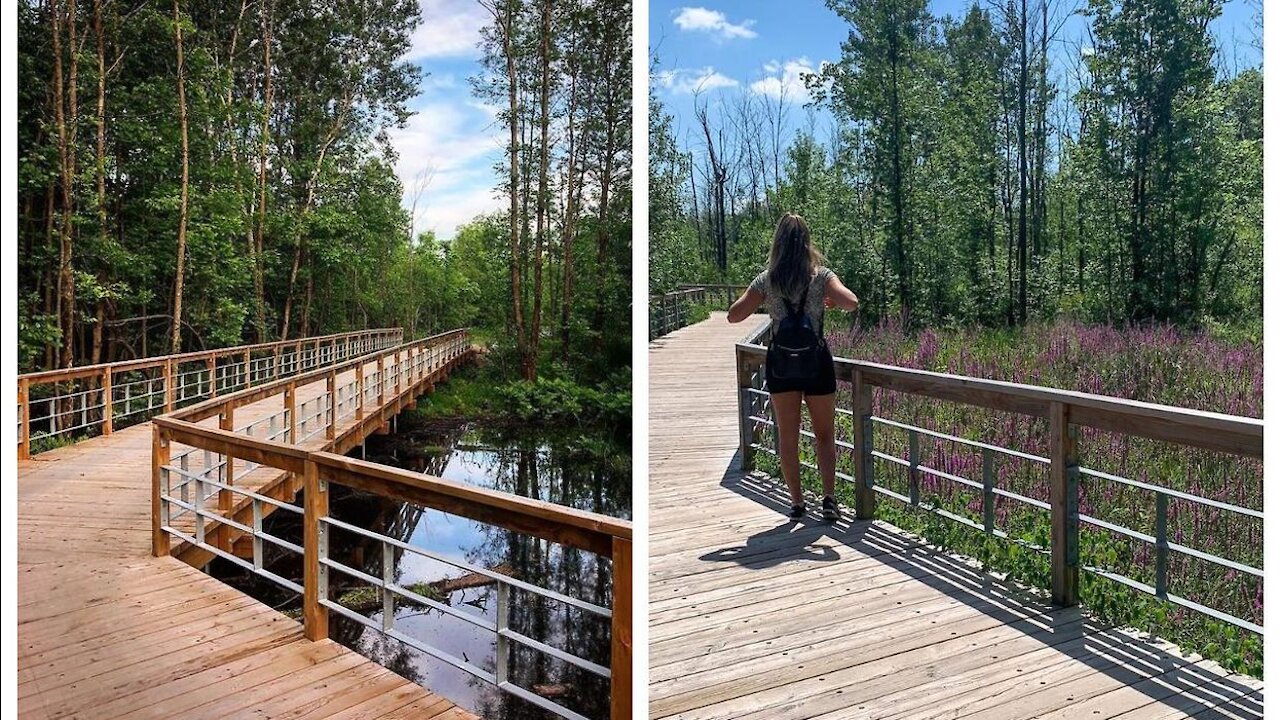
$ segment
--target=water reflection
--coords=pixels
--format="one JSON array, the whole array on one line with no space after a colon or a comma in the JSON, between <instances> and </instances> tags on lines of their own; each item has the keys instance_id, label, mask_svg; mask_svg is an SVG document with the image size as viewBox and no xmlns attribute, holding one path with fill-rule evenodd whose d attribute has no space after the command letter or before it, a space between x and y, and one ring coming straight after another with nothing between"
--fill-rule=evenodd
<instances>
[{"instance_id":1,"label":"water reflection","mask_svg":"<svg viewBox=\"0 0 1280 720\"><path fill-rule=\"evenodd\" d=\"M395 548L391 553L391 571L397 584L441 602L464 617L406 601L395 606L395 629L465 663L492 674L497 666L495 634L491 628L497 617L498 587L476 569L498 572L570 597L609 608L612 601L611 563L607 558L437 511L400 503L334 486L331 490L331 513L339 520L387 535L446 558L463 561L470 569ZM426 427L402 421L400 433L371 439L365 451L368 460L622 518L630 517L629 448L597 437L535 431L495 431L468 424ZM442 659L331 612L331 638L485 717L518 719L550 717L546 711L503 692ZM510 592L509 627L516 632L603 666L609 665L610 629L607 618L514 587ZM590 718L608 718L609 681L583 669L512 642L506 653L510 681ZM330 540L330 556L375 578L383 575L384 550L381 544L336 528ZM381 625L384 611L380 597L365 580L330 570L330 597ZM279 512L267 520L268 532L301 543L300 518ZM273 561L271 570L287 577L301 577L300 559L287 552Z\"/></svg>"}]
</instances>

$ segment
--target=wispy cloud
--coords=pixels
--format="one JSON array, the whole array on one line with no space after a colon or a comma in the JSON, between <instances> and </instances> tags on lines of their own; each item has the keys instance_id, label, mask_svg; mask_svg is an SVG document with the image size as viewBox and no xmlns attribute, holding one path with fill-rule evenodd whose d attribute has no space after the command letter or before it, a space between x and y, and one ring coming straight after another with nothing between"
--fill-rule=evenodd
<instances>
[{"instance_id":1,"label":"wispy cloud","mask_svg":"<svg viewBox=\"0 0 1280 720\"><path fill-rule=\"evenodd\" d=\"M758 35L750 26L754 24L754 20L745 20L737 24L731 23L723 12L700 7L682 7L677 12L674 22L677 27L683 31L702 32L710 33L714 37L724 40L733 39L749 39L754 38Z\"/></svg>"},{"instance_id":2,"label":"wispy cloud","mask_svg":"<svg viewBox=\"0 0 1280 720\"><path fill-rule=\"evenodd\" d=\"M660 86L675 94L690 94L727 87L734 87L739 84L737 80L718 72L712 67L708 66L700 69L679 68L656 73L653 79Z\"/></svg>"},{"instance_id":3,"label":"wispy cloud","mask_svg":"<svg viewBox=\"0 0 1280 720\"><path fill-rule=\"evenodd\" d=\"M775 99L782 99L791 102L806 102L811 99L802 75L816 73L821 67L815 68L808 58L801 57L783 62L773 61L766 63L763 69L764 78L751 83L749 87L752 92Z\"/></svg>"},{"instance_id":4,"label":"wispy cloud","mask_svg":"<svg viewBox=\"0 0 1280 720\"><path fill-rule=\"evenodd\" d=\"M422 22L413 34L407 60L414 61L436 58L459 57L477 57L481 54L478 48L481 29L490 18L476 0L419 0Z\"/></svg>"},{"instance_id":5,"label":"wispy cloud","mask_svg":"<svg viewBox=\"0 0 1280 720\"><path fill-rule=\"evenodd\" d=\"M493 191L495 184L492 168L502 149L499 130L485 107L468 102L465 96L437 97L416 108L406 127L390 132L390 141L399 154L396 171L405 189L404 208L413 210L415 233L433 229L439 237L450 238L455 234L457 226L473 218L476 214L499 208L502 202ZM414 197L424 177L429 178L414 205Z\"/></svg>"}]
</instances>

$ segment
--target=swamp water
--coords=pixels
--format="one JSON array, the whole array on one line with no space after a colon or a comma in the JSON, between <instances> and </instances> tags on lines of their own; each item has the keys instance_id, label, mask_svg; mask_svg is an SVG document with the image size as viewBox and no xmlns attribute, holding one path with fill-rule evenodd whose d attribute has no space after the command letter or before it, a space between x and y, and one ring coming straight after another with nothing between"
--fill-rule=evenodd
<instances>
[{"instance_id":1,"label":"swamp water","mask_svg":"<svg viewBox=\"0 0 1280 720\"><path fill-rule=\"evenodd\" d=\"M569 433L540 430L493 430L472 422L416 422L411 414L401 417L397 433L369 438L364 454L368 460L460 482L626 519L631 517L630 448L602 431ZM612 605L611 560L590 553L435 510L398 502L330 485L330 510L335 519L386 535L431 552L606 608ZM444 661L331 610L329 637L483 717L513 719L554 717L548 711L499 690ZM514 587L509 592L509 629L607 668L610 658L610 626L608 618ZM508 676L514 684L590 718L609 717L609 681L588 671L513 641L507 653ZM499 588L480 573L399 549L392 552L395 583L489 624L495 622ZM394 629L488 673L497 667L495 633L445 612L397 598ZM301 597L220 559L211 566L212 574L279 609L299 617ZM383 544L336 527L330 536L330 557L376 578L383 576ZM380 590L363 580L330 568L329 597L380 625L384 619ZM265 568L301 582L301 556L264 542ZM265 520L264 531L301 545L301 516L279 511Z\"/></svg>"}]
</instances>

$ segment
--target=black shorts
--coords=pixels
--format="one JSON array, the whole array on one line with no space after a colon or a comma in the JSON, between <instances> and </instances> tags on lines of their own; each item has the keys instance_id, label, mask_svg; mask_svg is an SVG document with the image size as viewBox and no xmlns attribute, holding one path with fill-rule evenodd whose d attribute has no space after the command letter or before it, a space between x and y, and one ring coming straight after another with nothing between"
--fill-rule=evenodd
<instances>
[{"instance_id":1,"label":"black shorts","mask_svg":"<svg viewBox=\"0 0 1280 720\"><path fill-rule=\"evenodd\" d=\"M811 378L793 378L779 379L774 377L767 361L765 370L767 390L772 393L799 391L807 395L813 395L817 396L831 394L836 391L836 382L833 357L824 343L821 351L823 355L823 361L819 363L819 372Z\"/></svg>"}]
</instances>

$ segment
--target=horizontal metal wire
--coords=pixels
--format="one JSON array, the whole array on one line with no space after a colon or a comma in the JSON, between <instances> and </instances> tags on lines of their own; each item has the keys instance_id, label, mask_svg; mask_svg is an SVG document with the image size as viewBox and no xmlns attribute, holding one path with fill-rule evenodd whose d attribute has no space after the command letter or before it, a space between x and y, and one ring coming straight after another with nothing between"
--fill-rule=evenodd
<instances>
[{"instance_id":1,"label":"horizontal metal wire","mask_svg":"<svg viewBox=\"0 0 1280 720\"><path fill-rule=\"evenodd\" d=\"M392 628L388 630L378 623L327 598L321 598L319 604L365 626L394 638L418 650L428 654L458 669L468 673L490 684L496 685L496 676L465 660Z\"/></svg>"},{"instance_id":2,"label":"horizontal metal wire","mask_svg":"<svg viewBox=\"0 0 1280 720\"><path fill-rule=\"evenodd\" d=\"M514 587L605 617L611 617L611 610L597 605L552 591L470 563L465 561L412 545L394 538L384 535L326 516L319 518L321 522L368 538L387 543L422 556L431 558L486 577L501 583Z\"/></svg>"},{"instance_id":3,"label":"horizontal metal wire","mask_svg":"<svg viewBox=\"0 0 1280 720\"><path fill-rule=\"evenodd\" d=\"M304 588L300 585L267 570L255 568L253 563L239 557L207 543L199 541L193 536L169 525L164 525L161 529L193 546L209 552L253 573L267 578L298 594L303 594Z\"/></svg>"},{"instance_id":4,"label":"horizontal metal wire","mask_svg":"<svg viewBox=\"0 0 1280 720\"><path fill-rule=\"evenodd\" d=\"M511 694L567 720L590 720L584 716L527 690L519 685L507 681L496 685L500 689Z\"/></svg>"},{"instance_id":5,"label":"horizontal metal wire","mask_svg":"<svg viewBox=\"0 0 1280 720\"><path fill-rule=\"evenodd\" d=\"M1160 599L1195 611L1261 636L1265 634L1262 626L1253 623L1172 593L1157 594L1155 587L1113 572L1095 566L1081 565L1083 569L1096 575L1101 576Z\"/></svg>"},{"instance_id":6,"label":"horizontal metal wire","mask_svg":"<svg viewBox=\"0 0 1280 720\"><path fill-rule=\"evenodd\" d=\"M566 652L558 648L546 644L507 628L497 631L501 636L583 669L594 674L607 679L611 677L609 668L597 664Z\"/></svg>"},{"instance_id":7,"label":"horizontal metal wire","mask_svg":"<svg viewBox=\"0 0 1280 720\"><path fill-rule=\"evenodd\" d=\"M1163 494L1195 503L1212 507L1264 520L1264 513L1260 511L1198 496L1172 489L1138 481L1091 469L1079 467L1080 474L1099 478Z\"/></svg>"},{"instance_id":8,"label":"horizontal metal wire","mask_svg":"<svg viewBox=\"0 0 1280 720\"><path fill-rule=\"evenodd\" d=\"M304 509L288 502L257 493L244 487L231 485L187 471L167 464L164 469L177 474L216 488L231 491L297 514L304 514Z\"/></svg>"}]
</instances>

